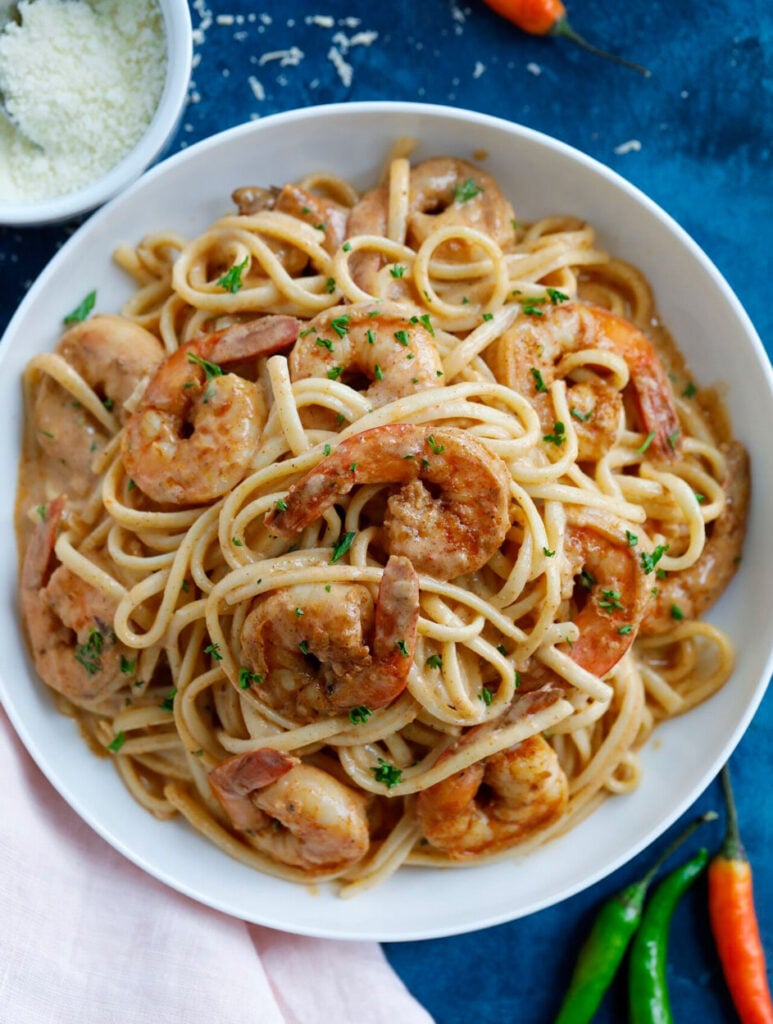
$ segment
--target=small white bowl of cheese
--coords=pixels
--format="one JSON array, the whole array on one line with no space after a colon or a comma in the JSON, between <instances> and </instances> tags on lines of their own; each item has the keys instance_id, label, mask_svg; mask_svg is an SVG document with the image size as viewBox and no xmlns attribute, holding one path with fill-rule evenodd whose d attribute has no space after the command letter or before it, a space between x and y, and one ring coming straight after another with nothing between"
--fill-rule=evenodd
<instances>
[{"instance_id":1,"label":"small white bowl of cheese","mask_svg":"<svg viewBox=\"0 0 773 1024\"><path fill-rule=\"evenodd\" d=\"M192 56L192 28L187 0L20 0L15 4L0 2L0 98L10 118L0 117L0 225L30 226L62 222L95 209L129 185L159 156L178 126L187 98Z\"/></svg>"}]
</instances>

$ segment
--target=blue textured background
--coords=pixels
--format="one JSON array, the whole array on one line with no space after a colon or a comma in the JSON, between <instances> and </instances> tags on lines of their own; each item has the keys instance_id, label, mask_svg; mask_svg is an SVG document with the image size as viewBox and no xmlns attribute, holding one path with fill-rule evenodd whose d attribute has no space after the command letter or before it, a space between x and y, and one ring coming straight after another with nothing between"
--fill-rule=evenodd
<instances>
[{"instance_id":1,"label":"blue textured background","mask_svg":"<svg viewBox=\"0 0 773 1024\"><path fill-rule=\"evenodd\" d=\"M705 5L648 0L617 4L578 0L568 11L575 29L590 39L651 68L651 78L593 57L565 40L529 38L474 0L469 5L445 0L399 0L375 5L359 0L334 0L311 8L296 0L258 4L237 0L197 1L190 4L196 39L191 100L170 152L247 119L301 106L346 100L391 99L437 102L498 115L547 132L607 164L652 197L694 237L729 280L771 352L773 317L770 289L773 279L771 141L773 130L773 10L768 0L719 0ZM576 950L603 899L640 875L666 840L581 895L526 919L461 937L386 946L387 955L412 991L441 1024L550 1021L567 982ZM773 697L769 693L732 760L743 831L755 869L756 895L769 963L773 963L773 797L769 786L773 757L768 737L773 724ZM680 906L674 922L669 961L669 979L675 1018L683 1024L711 1024L735 1019L709 935L704 882L700 882ZM34 230L0 229L0 330L4 328L27 287L75 226ZM598 1015L599 1024L626 1020L625 983L620 977ZM722 804L715 782L683 818ZM347 86L329 55L335 45L353 73ZM294 47L303 53L292 62L266 56ZM703 834L713 846L719 842L721 822ZM362 32L377 33L370 46L356 40Z\"/></svg>"}]
</instances>

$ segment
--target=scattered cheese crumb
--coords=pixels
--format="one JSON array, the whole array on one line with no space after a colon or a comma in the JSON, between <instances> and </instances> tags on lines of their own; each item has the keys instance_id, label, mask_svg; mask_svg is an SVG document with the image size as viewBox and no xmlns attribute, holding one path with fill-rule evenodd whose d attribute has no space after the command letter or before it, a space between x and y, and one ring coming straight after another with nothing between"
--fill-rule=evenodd
<instances>
[{"instance_id":1,"label":"scattered cheese crumb","mask_svg":"<svg viewBox=\"0 0 773 1024\"><path fill-rule=\"evenodd\" d=\"M265 53L260 57L258 63L261 66L271 61L278 60L281 67L290 66L297 66L304 57L304 53L297 46L293 46L289 49L274 51Z\"/></svg>"},{"instance_id":2,"label":"scattered cheese crumb","mask_svg":"<svg viewBox=\"0 0 773 1024\"><path fill-rule=\"evenodd\" d=\"M527 71L536 76L541 75L542 71L541 66L534 62L529 62L526 66Z\"/></svg>"},{"instance_id":3,"label":"scattered cheese crumb","mask_svg":"<svg viewBox=\"0 0 773 1024\"><path fill-rule=\"evenodd\" d=\"M615 147L614 150L615 154L621 155L626 154L629 152L641 150L641 142L637 139L631 139Z\"/></svg>"},{"instance_id":4,"label":"scattered cheese crumb","mask_svg":"<svg viewBox=\"0 0 773 1024\"><path fill-rule=\"evenodd\" d=\"M251 75L248 78L248 83L257 101L261 101L265 99L265 92L263 86L255 76Z\"/></svg>"},{"instance_id":5,"label":"scattered cheese crumb","mask_svg":"<svg viewBox=\"0 0 773 1024\"><path fill-rule=\"evenodd\" d=\"M105 174L127 154L146 130L161 97L166 73L166 50L162 16L155 0L67 0L19 0L18 9L22 24L11 21L0 34L0 91L21 132L3 120L0 124L0 199L34 201L72 192Z\"/></svg>"},{"instance_id":6,"label":"scattered cheese crumb","mask_svg":"<svg viewBox=\"0 0 773 1024\"><path fill-rule=\"evenodd\" d=\"M473 72L473 78L476 79L482 76L486 69L484 64L479 61L478 60L475 64Z\"/></svg>"},{"instance_id":7,"label":"scattered cheese crumb","mask_svg":"<svg viewBox=\"0 0 773 1024\"><path fill-rule=\"evenodd\" d=\"M325 28L332 28L335 23L333 18L328 15L312 15L305 18L306 24L319 26Z\"/></svg>"},{"instance_id":8,"label":"scattered cheese crumb","mask_svg":"<svg viewBox=\"0 0 773 1024\"><path fill-rule=\"evenodd\" d=\"M218 25L229 26L233 25L235 21L234 15L230 14L221 14L216 16L216 22Z\"/></svg>"},{"instance_id":9,"label":"scattered cheese crumb","mask_svg":"<svg viewBox=\"0 0 773 1024\"><path fill-rule=\"evenodd\" d=\"M340 51L333 45L328 52L327 57L334 65L344 86L348 88L351 84L353 73L352 66L345 61Z\"/></svg>"}]
</instances>

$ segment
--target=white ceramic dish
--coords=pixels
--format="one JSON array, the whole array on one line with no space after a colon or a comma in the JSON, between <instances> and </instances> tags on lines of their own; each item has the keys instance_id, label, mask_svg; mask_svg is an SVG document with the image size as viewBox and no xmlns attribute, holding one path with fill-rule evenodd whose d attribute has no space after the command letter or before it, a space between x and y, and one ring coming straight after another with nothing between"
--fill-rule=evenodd
<instances>
[{"instance_id":1,"label":"white ceramic dish","mask_svg":"<svg viewBox=\"0 0 773 1024\"><path fill-rule=\"evenodd\" d=\"M654 285L660 309L701 383L725 380L736 433L750 448L755 483L747 547L741 570L711 617L730 632L739 655L733 680L707 704L661 728L643 755L643 784L633 795L612 799L572 833L525 858L486 867L453 871L402 870L383 887L346 902L324 888L316 893L254 873L221 853L181 822L159 823L133 803L109 762L96 760L84 746L72 722L56 713L48 692L35 676L21 640L15 593L16 567L11 501L2 510L2 580L0 696L25 744L46 775L75 810L111 844L151 874L201 902L247 920L299 933L340 938L407 940L461 933L519 917L557 902L595 882L639 852L678 817L709 783L742 735L761 699L771 668L769 610L773 605L773 553L764 519L773 502L773 465L761 425L773 415L773 376L761 344L738 301L708 259L668 216L614 173L564 145L532 131L493 118L446 108L406 104L367 103L317 108L279 115L217 135L164 162L89 220L60 251L30 291L10 325L0 351L0 404L12 425L0 449L3 479L15 479L20 439L20 373L32 353L54 348L62 317L92 288L98 289L97 311L117 311L132 286L110 261L112 247L163 227L191 237L230 208L229 194L238 185L283 183L316 168L338 171L362 188L376 180L390 144L403 135L420 140L416 156L488 154L485 163L512 199L521 220L556 212L575 212L598 227L603 245L641 267Z\"/></svg>"},{"instance_id":2,"label":"white ceramic dish","mask_svg":"<svg viewBox=\"0 0 773 1024\"><path fill-rule=\"evenodd\" d=\"M163 91L151 122L135 146L107 173L79 189L50 199L24 203L0 201L0 224L16 226L36 226L63 222L95 209L124 190L142 174L162 152L176 130L185 107L192 62L192 26L188 0L157 0L163 17L166 38L167 68Z\"/></svg>"}]
</instances>

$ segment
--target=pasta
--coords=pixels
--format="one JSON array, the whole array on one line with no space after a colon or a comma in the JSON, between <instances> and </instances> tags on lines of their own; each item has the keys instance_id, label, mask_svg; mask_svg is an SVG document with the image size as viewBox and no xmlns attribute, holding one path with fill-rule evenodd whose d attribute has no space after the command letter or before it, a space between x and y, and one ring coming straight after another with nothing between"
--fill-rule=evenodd
<instances>
[{"instance_id":1,"label":"pasta","mask_svg":"<svg viewBox=\"0 0 773 1024\"><path fill-rule=\"evenodd\" d=\"M642 774L638 752L660 720L685 712L721 688L733 670L733 649L725 633L699 617L728 584L740 557L749 488L748 462L711 389L697 389L658 315L642 273L599 248L592 225L566 215L520 225L496 181L481 168L450 157L411 165L405 147L391 156L383 182L360 196L346 181L320 173L273 190L247 186L234 192L235 209L191 241L163 232L115 251L137 288L120 315L76 316L54 352L34 357L25 372L26 431L16 508L22 563L20 602L37 671L97 754L110 757L135 800L160 819L179 815L232 856L258 870L296 882L336 879L345 896L382 882L402 865L466 866L512 855L570 829L608 797L634 790Z\"/></svg>"}]
</instances>

